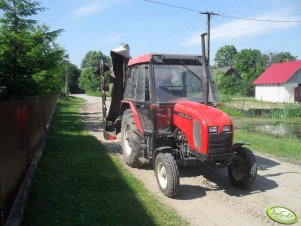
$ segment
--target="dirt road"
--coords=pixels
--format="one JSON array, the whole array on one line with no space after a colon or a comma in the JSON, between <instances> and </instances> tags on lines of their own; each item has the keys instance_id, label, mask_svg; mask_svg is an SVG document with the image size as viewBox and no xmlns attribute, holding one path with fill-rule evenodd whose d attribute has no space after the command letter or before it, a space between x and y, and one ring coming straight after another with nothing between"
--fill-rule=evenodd
<instances>
[{"instance_id":1,"label":"dirt road","mask_svg":"<svg viewBox=\"0 0 301 226\"><path fill-rule=\"evenodd\" d=\"M256 154L258 166L258 176L251 190L242 190L234 188L230 185L227 173L227 169L217 170L202 166L190 168L180 168L180 195L174 199L170 199L161 194L157 185L153 170L148 167L141 169L133 169L124 164L122 155L120 154L120 160L129 171L144 184L146 188L159 198L160 200L173 208L192 225L279 225L267 217L266 212L266 208L276 205L284 206L294 210L300 218L301 216L301 166L285 162L261 155ZM106 145L108 149L112 150L116 153L121 153L121 148L118 142L108 142L104 140L102 136L101 114L101 99L96 97L88 97L84 95L78 96L87 100L86 104L81 110L82 120L86 123L88 131ZM300 220L296 225L301 224Z\"/></svg>"}]
</instances>

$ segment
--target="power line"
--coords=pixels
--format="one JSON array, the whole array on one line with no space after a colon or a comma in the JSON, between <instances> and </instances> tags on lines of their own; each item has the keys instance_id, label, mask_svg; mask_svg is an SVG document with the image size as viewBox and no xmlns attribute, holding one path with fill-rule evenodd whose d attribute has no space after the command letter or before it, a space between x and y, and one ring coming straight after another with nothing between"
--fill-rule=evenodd
<instances>
[{"instance_id":1,"label":"power line","mask_svg":"<svg viewBox=\"0 0 301 226\"><path fill-rule=\"evenodd\" d=\"M176 8L182 9L184 10L196 12L201 13L199 10L192 9L178 6L173 5L159 2L154 1L150 0L144 0L144 1L157 4L171 7Z\"/></svg>"},{"instance_id":2,"label":"power line","mask_svg":"<svg viewBox=\"0 0 301 226\"><path fill-rule=\"evenodd\" d=\"M244 20L250 21L267 22L271 22L288 23L301 23L301 20L282 20L266 19L248 18L232 16L225 15L207 11L201 11L189 8L173 5L164 3L151 0L144 0L144 1L152 3L166 6L181 9L183 10L197 12L201 14L213 15L222 17L231 19Z\"/></svg>"},{"instance_id":3,"label":"power line","mask_svg":"<svg viewBox=\"0 0 301 226\"><path fill-rule=\"evenodd\" d=\"M271 22L288 23L300 23L301 21L301 20L280 20L264 19L248 18L244 18L240 17L230 16L218 14L217 16L223 17L226 18L234 19L243 20L253 21L266 22Z\"/></svg>"},{"instance_id":4,"label":"power line","mask_svg":"<svg viewBox=\"0 0 301 226\"><path fill-rule=\"evenodd\" d=\"M162 35L160 35L160 39L154 41L147 46L147 48L151 47L157 44L165 41L170 36L174 35L174 34L182 31L189 32L191 30L195 30L195 29L200 26L195 24L191 24L188 22L195 21L194 19L198 16L199 16L199 14L195 14L193 17L183 23L182 23L174 28L173 30Z\"/></svg>"}]
</instances>

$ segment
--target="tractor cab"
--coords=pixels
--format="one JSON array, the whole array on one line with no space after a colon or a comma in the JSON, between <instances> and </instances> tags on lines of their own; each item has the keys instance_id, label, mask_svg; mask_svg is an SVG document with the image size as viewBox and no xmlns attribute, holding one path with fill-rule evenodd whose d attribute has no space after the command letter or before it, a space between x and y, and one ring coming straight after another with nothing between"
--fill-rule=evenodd
<instances>
[{"instance_id":1,"label":"tractor cab","mask_svg":"<svg viewBox=\"0 0 301 226\"><path fill-rule=\"evenodd\" d=\"M159 133L171 133L173 129L170 123L171 116L174 105L182 101L190 101L205 104L204 89L204 83L202 61L202 56L194 55L156 54L146 54L132 59L128 59L129 54L122 55L124 51L121 54L115 50L111 50L111 55L113 63L113 72L110 87L112 87L110 108L108 115L105 116L105 138L110 139L114 139L120 130L120 118L125 108L129 106L129 102L136 108L138 116L141 118L141 128L142 132L150 133L155 130ZM215 106L218 98L217 88L211 76L208 80L209 86L208 105ZM154 114L159 117L152 118Z\"/></svg>"}]
</instances>

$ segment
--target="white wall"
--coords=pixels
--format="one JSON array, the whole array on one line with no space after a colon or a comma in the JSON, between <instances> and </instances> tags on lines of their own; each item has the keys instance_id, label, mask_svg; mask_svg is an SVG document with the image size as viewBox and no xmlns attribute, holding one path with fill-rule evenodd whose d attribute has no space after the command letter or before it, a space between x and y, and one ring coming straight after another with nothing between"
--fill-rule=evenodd
<instances>
[{"instance_id":1,"label":"white wall","mask_svg":"<svg viewBox=\"0 0 301 226\"><path fill-rule=\"evenodd\" d=\"M278 103L287 102L294 102L294 88L298 85L292 84L278 85L274 84L272 85L256 85L255 90L255 97L257 100L269 102L280 102Z\"/></svg>"}]
</instances>

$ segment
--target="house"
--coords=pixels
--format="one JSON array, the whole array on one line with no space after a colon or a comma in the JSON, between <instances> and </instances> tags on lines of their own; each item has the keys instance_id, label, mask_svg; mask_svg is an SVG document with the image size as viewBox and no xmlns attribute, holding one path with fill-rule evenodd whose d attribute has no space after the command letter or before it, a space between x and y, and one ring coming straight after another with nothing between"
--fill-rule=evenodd
<instances>
[{"instance_id":1,"label":"house","mask_svg":"<svg viewBox=\"0 0 301 226\"><path fill-rule=\"evenodd\" d=\"M230 66L226 66L224 67L223 67L215 69L215 70L216 75L218 72L222 72L224 74L228 76L234 76L238 78L240 78L239 74L231 67Z\"/></svg>"},{"instance_id":2,"label":"house","mask_svg":"<svg viewBox=\"0 0 301 226\"><path fill-rule=\"evenodd\" d=\"M301 102L301 60L297 61L277 63L273 64L252 83L255 85L255 97L257 100L271 102L284 102L288 103Z\"/></svg>"}]
</instances>

